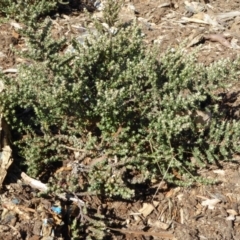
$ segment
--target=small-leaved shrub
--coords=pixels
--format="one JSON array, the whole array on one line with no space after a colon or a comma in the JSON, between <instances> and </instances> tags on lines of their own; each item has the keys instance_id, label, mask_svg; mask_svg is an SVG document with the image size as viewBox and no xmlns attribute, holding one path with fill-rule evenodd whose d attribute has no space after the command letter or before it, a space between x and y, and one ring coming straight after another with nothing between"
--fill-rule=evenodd
<instances>
[{"instance_id":1,"label":"small-leaved shrub","mask_svg":"<svg viewBox=\"0 0 240 240\"><path fill-rule=\"evenodd\" d=\"M223 160L231 160L232 154L239 152L239 122L228 118L219 108L221 100L220 92L238 77L238 62L221 61L207 67L196 62L194 54L187 55L182 48L169 50L159 60L155 48L147 49L143 43L143 37L135 22L126 27L117 21L116 15L108 13L113 12L118 13L119 7L118 1L108 0L104 11L105 21L110 27L94 21L99 34L90 34L84 44L74 40L70 51L65 51L68 44L65 39L54 40L51 35L51 21L35 24L30 24L21 32L28 40L28 50L23 52L22 56L28 59L27 64L20 64L16 78L0 75L6 89L0 96L0 104L5 117L14 130L19 132L21 139L13 143L18 147L32 177L36 177L49 166L73 157L73 149L77 149L91 160L87 171L78 172L78 178L82 173L86 180L81 190L109 196L120 196L127 199L134 195L134 185L164 178L170 182L188 185L196 181L205 181L195 174L199 168Z\"/></svg>"},{"instance_id":2,"label":"small-leaved shrub","mask_svg":"<svg viewBox=\"0 0 240 240\"><path fill-rule=\"evenodd\" d=\"M49 13L54 10L57 10L59 2L59 0L38 0L40 1L34 0L1 0L0 3L0 16L9 18L14 19L23 23L26 23L31 20L39 18L39 17Z\"/></svg>"}]
</instances>

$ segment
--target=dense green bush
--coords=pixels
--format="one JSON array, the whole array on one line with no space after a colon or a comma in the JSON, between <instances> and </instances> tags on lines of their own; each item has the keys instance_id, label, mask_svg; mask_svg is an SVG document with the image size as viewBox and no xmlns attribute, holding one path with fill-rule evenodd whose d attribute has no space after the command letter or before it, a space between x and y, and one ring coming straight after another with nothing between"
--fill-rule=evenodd
<instances>
[{"instance_id":1,"label":"dense green bush","mask_svg":"<svg viewBox=\"0 0 240 240\"><path fill-rule=\"evenodd\" d=\"M52 11L57 9L59 1L60 0L38 0L40 1L32 0L1 0L0 3L0 16L5 17L11 18L25 23L26 22L32 19L35 19L46 14L48 14Z\"/></svg>"},{"instance_id":2,"label":"dense green bush","mask_svg":"<svg viewBox=\"0 0 240 240\"><path fill-rule=\"evenodd\" d=\"M234 120L227 120L225 114L219 110L220 95L217 93L237 78L238 62L221 61L207 67L196 62L194 55L187 55L182 48L169 50L159 60L154 49L148 49L144 47L142 34L136 24L124 27L118 22L113 13L111 19L107 13L118 11L119 5L114 1L109 1L105 8L105 21L110 27L104 28L100 22L95 22L98 34L90 34L83 45L75 39L69 51L65 49L68 44L65 39L57 41L51 37L51 23L31 24L21 33L28 39L28 50L21 54L29 60L30 64L21 64L16 78L0 75L6 89L0 96L1 107L5 117L14 130L18 131L21 137L19 141L14 142L19 148L27 166L29 175L35 177L49 165L69 159L74 154L69 148L80 149L84 156L92 159L88 171L84 176L87 180L81 189L110 196L119 195L129 199L134 193L134 184L164 178L171 182L187 185L202 180L196 174L197 169L220 160L230 160L233 152L239 152L239 123Z\"/></svg>"}]
</instances>

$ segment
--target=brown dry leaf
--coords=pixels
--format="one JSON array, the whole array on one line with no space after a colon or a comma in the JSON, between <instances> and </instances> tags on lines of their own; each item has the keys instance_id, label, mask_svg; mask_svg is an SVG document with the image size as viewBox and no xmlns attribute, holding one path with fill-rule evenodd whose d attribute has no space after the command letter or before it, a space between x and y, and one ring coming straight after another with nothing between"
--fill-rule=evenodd
<instances>
[{"instance_id":1,"label":"brown dry leaf","mask_svg":"<svg viewBox=\"0 0 240 240\"><path fill-rule=\"evenodd\" d=\"M172 197L174 193L174 189L170 189L166 194L166 198L168 198Z\"/></svg>"},{"instance_id":2,"label":"brown dry leaf","mask_svg":"<svg viewBox=\"0 0 240 240\"><path fill-rule=\"evenodd\" d=\"M20 36L15 30L12 30L12 37L17 40L21 37Z\"/></svg>"},{"instance_id":3,"label":"brown dry leaf","mask_svg":"<svg viewBox=\"0 0 240 240\"><path fill-rule=\"evenodd\" d=\"M182 177L178 171L178 170L173 168L172 171L173 174L177 179L182 180Z\"/></svg>"},{"instance_id":4,"label":"brown dry leaf","mask_svg":"<svg viewBox=\"0 0 240 240\"><path fill-rule=\"evenodd\" d=\"M52 216L54 220L54 222L55 224L60 226L61 224L62 226L63 222L61 218L55 214L52 215Z\"/></svg>"},{"instance_id":5,"label":"brown dry leaf","mask_svg":"<svg viewBox=\"0 0 240 240\"><path fill-rule=\"evenodd\" d=\"M122 128L120 125L117 131L118 132L113 133L112 136L114 139L118 138L119 134L122 132Z\"/></svg>"},{"instance_id":6,"label":"brown dry leaf","mask_svg":"<svg viewBox=\"0 0 240 240\"><path fill-rule=\"evenodd\" d=\"M157 201L153 201L153 204L149 203L143 203L143 207L141 209L140 208L138 212L140 213L145 217L147 217L154 209L155 206L156 208L159 204L159 202Z\"/></svg>"}]
</instances>

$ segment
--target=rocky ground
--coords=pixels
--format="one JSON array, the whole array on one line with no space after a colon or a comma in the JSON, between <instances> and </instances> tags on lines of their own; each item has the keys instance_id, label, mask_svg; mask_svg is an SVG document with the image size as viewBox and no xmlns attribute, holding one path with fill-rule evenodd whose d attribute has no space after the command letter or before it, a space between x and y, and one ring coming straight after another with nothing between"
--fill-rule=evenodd
<instances>
[{"instance_id":1,"label":"rocky ground","mask_svg":"<svg viewBox=\"0 0 240 240\"><path fill-rule=\"evenodd\" d=\"M160 179L149 189L139 189L135 198L128 201L124 201L116 199L104 199L99 196L75 196L75 201L67 201L57 197L38 197L36 188L27 181L14 164L8 170L8 174L1 191L0 218L0 239L26 239L31 240L46 239L73 239L73 232L69 226L69 219L76 218L81 215L81 200L95 213L104 216L101 221L105 223L104 231L107 239L169 239L188 240L199 239L203 240L224 239L240 239L240 190L239 186L240 172L240 159L237 155L234 162L225 162L218 166L214 166L198 171L201 175L209 179L217 180L218 184L209 186L197 185L186 188L169 185ZM125 2L120 15L121 20L129 23L136 18L144 33L146 45L157 44L162 54L168 48L174 48L184 43L187 52L197 50L198 61L206 65L221 59L235 59L240 53L240 6L237 0L227 1L223 0L194 2L171 0L130 0ZM9 21L9 23L0 23L0 66L6 74L12 74L11 71L23 60L15 56L11 46L21 50L24 46L24 41L18 33L19 24ZM81 11L74 11L69 14L65 13L52 19L54 36L65 36L70 39L74 37L83 37L86 15ZM234 86L227 94L236 94L231 104L237 108L239 104L239 86ZM95 236L92 229L86 229L79 239L86 239L87 235ZM2 162L1 180L6 173L5 169L11 161L10 157L6 157L7 161L6 166ZM91 13L97 18L101 18L101 8ZM60 171L70 174L69 170L61 167ZM85 221L94 221L85 216Z\"/></svg>"}]
</instances>

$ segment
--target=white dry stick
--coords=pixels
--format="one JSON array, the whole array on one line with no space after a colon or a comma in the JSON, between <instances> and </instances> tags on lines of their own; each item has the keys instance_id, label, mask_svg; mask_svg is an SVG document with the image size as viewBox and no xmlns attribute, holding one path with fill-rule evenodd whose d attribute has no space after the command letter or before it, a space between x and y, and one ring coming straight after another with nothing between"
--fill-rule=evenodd
<instances>
[{"instance_id":1,"label":"white dry stick","mask_svg":"<svg viewBox=\"0 0 240 240\"><path fill-rule=\"evenodd\" d=\"M4 73L16 73L19 71L17 69L13 68L9 68L2 71Z\"/></svg>"},{"instance_id":2,"label":"white dry stick","mask_svg":"<svg viewBox=\"0 0 240 240\"><path fill-rule=\"evenodd\" d=\"M230 11L232 12L228 12L216 14L216 16L217 20L221 21L225 21L230 20L236 17L240 16L240 11Z\"/></svg>"},{"instance_id":3,"label":"white dry stick","mask_svg":"<svg viewBox=\"0 0 240 240\"><path fill-rule=\"evenodd\" d=\"M41 191L46 191L48 190L48 186L47 188L46 184L43 183L30 177L23 172L22 171L21 176L26 184L30 185L31 187L39 189Z\"/></svg>"},{"instance_id":4,"label":"white dry stick","mask_svg":"<svg viewBox=\"0 0 240 240\"><path fill-rule=\"evenodd\" d=\"M66 195L68 194L58 194L58 197L66 201L70 201L69 200L77 204L79 207L80 209L80 206L84 206L85 205L84 201L83 201L76 197L71 197Z\"/></svg>"},{"instance_id":5,"label":"white dry stick","mask_svg":"<svg viewBox=\"0 0 240 240\"><path fill-rule=\"evenodd\" d=\"M18 23L14 22L10 22L10 25L17 29L22 29L23 27Z\"/></svg>"},{"instance_id":6,"label":"white dry stick","mask_svg":"<svg viewBox=\"0 0 240 240\"><path fill-rule=\"evenodd\" d=\"M47 185L43 183L40 181L34 179L30 177L26 174L23 172L22 171L21 176L22 178L25 183L29 185L33 188L37 189L41 191L47 191L48 189ZM66 194L57 194L57 196L64 200L69 200L74 202L79 205L83 206L86 204L83 201L77 198L71 197L66 197Z\"/></svg>"}]
</instances>

